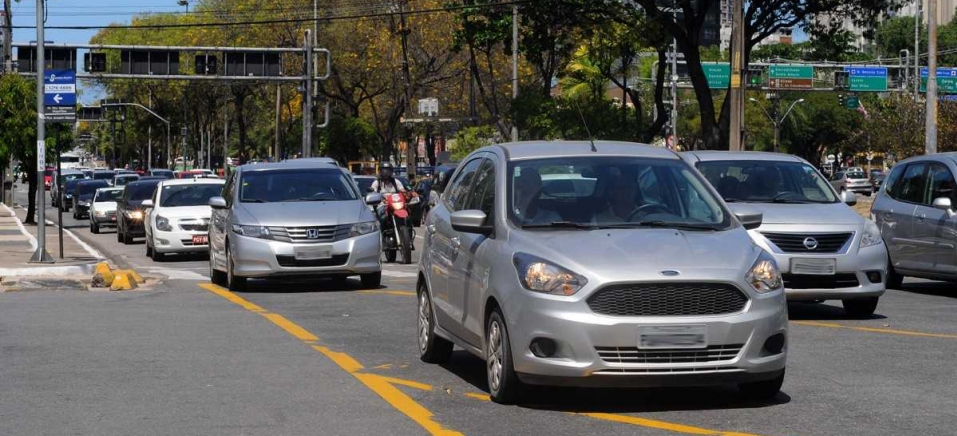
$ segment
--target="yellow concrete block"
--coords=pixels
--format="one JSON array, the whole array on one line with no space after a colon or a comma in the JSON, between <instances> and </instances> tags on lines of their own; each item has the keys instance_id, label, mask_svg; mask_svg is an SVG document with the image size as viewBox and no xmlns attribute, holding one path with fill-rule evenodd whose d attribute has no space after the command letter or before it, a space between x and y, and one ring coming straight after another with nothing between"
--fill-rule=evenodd
<instances>
[{"instance_id":1,"label":"yellow concrete block","mask_svg":"<svg viewBox=\"0 0 957 436\"><path fill-rule=\"evenodd\" d=\"M131 270L120 270L116 271L116 275L123 274L128 274L133 281L138 284L145 284L145 279L134 270L130 269Z\"/></svg>"},{"instance_id":2,"label":"yellow concrete block","mask_svg":"<svg viewBox=\"0 0 957 436\"><path fill-rule=\"evenodd\" d=\"M107 262L101 262L96 265L94 273L100 273L106 283L112 283L115 278L115 274L111 270Z\"/></svg>"},{"instance_id":3,"label":"yellow concrete block","mask_svg":"<svg viewBox=\"0 0 957 436\"><path fill-rule=\"evenodd\" d=\"M124 273L117 274L112 283L111 290L114 291L123 291L135 289L137 286L136 282L129 274L124 272Z\"/></svg>"}]
</instances>

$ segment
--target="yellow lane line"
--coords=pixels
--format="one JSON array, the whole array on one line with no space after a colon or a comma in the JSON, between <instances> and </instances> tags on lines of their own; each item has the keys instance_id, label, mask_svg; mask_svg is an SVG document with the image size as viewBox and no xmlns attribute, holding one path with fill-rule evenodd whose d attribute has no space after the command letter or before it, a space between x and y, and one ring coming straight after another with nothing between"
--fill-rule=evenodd
<instances>
[{"instance_id":1,"label":"yellow lane line","mask_svg":"<svg viewBox=\"0 0 957 436\"><path fill-rule=\"evenodd\" d=\"M491 400L488 394L480 393L465 393L464 396L474 399L482 401L490 402Z\"/></svg>"},{"instance_id":2,"label":"yellow lane line","mask_svg":"<svg viewBox=\"0 0 957 436\"><path fill-rule=\"evenodd\" d=\"M434 388L431 385L414 381L379 375L377 376L384 380L385 380L394 385L400 385L426 391L430 391Z\"/></svg>"},{"instance_id":3,"label":"yellow lane line","mask_svg":"<svg viewBox=\"0 0 957 436\"><path fill-rule=\"evenodd\" d=\"M416 292L412 291L394 290L365 290L361 291L357 291L361 294L384 295L405 296L416 296Z\"/></svg>"},{"instance_id":4,"label":"yellow lane line","mask_svg":"<svg viewBox=\"0 0 957 436\"><path fill-rule=\"evenodd\" d=\"M395 387L393 383L420 389L426 387L430 390L431 386L416 382L371 374L359 373L364 368L358 361L346 353L333 351L326 347L318 345L310 345L313 349L317 350L382 398L394 408L407 416L432 435L449 436L461 436L461 433L444 427L433 419L433 415L429 410ZM308 343L318 340L318 337L307 330L278 314L268 313L262 308L221 287L210 284L199 284L201 288L208 290L252 312L260 314L295 337Z\"/></svg>"},{"instance_id":5,"label":"yellow lane line","mask_svg":"<svg viewBox=\"0 0 957 436\"><path fill-rule=\"evenodd\" d=\"M957 334L931 333L915 331L884 328L861 327L844 325L842 324L822 322L812 321L790 321L793 324L808 326L853 330L867 332L889 334L911 336L951 339L957 339Z\"/></svg>"},{"instance_id":6,"label":"yellow lane line","mask_svg":"<svg viewBox=\"0 0 957 436\"><path fill-rule=\"evenodd\" d=\"M649 419L625 415L606 413L573 413L573 414L601 420L663 430L680 433L696 435L729 436L756 436L747 433L727 432L713 430L697 427Z\"/></svg>"}]
</instances>

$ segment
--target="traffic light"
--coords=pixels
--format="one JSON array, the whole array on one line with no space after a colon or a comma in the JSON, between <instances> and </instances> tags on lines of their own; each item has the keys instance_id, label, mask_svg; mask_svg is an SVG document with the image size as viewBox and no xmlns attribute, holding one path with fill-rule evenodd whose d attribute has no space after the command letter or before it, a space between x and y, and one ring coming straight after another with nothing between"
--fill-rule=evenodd
<instances>
[{"instance_id":1,"label":"traffic light","mask_svg":"<svg viewBox=\"0 0 957 436\"><path fill-rule=\"evenodd\" d=\"M759 68L749 68L746 75L747 82L746 86L749 88L761 88L763 81L763 70Z\"/></svg>"},{"instance_id":2,"label":"traffic light","mask_svg":"<svg viewBox=\"0 0 957 436\"><path fill-rule=\"evenodd\" d=\"M106 72L106 53L84 53L84 67L85 71L93 73Z\"/></svg>"},{"instance_id":3,"label":"traffic light","mask_svg":"<svg viewBox=\"0 0 957 436\"><path fill-rule=\"evenodd\" d=\"M121 50L121 74L160 75L177 75L179 71L179 52L162 50Z\"/></svg>"},{"instance_id":4,"label":"traffic light","mask_svg":"<svg viewBox=\"0 0 957 436\"><path fill-rule=\"evenodd\" d=\"M838 97L839 106L841 107L845 107L845 98L844 94L839 94Z\"/></svg>"},{"instance_id":5,"label":"traffic light","mask_svg":"<svg viewBox=\"0 0 957 436\"><path fill-rule=\"evenodd\" d=\"M218 61L215 55L203 54L195 56L195 74L200 75L216 75L218 70Z\"/></svg>"},{"instance_id":6,"label":"traffic light","mask_svg":"<svg viewBox=\"0 0 957 436\"><path fill-rule=\"evenodd\" d=\"M834 90L845 90L849 88L849 72L845 71L835 71L834 74Z\"/></svg>"}]
</instances>

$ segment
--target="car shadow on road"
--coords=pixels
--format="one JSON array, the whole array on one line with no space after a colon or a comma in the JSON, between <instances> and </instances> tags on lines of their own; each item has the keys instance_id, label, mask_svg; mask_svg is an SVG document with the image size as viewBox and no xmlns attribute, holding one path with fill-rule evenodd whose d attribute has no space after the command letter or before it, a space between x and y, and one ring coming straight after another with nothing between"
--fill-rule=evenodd
<instances>
[{"instance_id":1,"label":"car shadow on road","mask_svg":"<svg viewBox=\"0 0 957 436\"><path fill-rule=\"evenodd\" d=\"M155 263L159 263L164 264L164 263L173 264L181 262L202 261L208 261L208 255L205 251L200 253L166 254L162 259L158 260L154 260Z\"/></svg>"},{"instance_id":2,"label":"car shadow on road","mask_svg":"<svg viewBox=\"0 0 957 436\"><path fill-rule=\"evenodd\" d=\"M674 411L735 409L754 409L785 404L791 402L791 397L782 391L773 400L764 402L743 399L735 386L647 388L584 388L527 386L519 406L524 408L579 413L632 413ZM482 360L463 350L456 350L449 361L441 366L464 381L485 393L489 392L485 370L485 365Z\"/></svg>"},{"instance_id":3,"label":"car shadow on road","mask_svg":"<svg viewBox=\"0 0 957 436\"><path fill-rule=\"evenodd\" d=\"M935 296L953 298L957 298L957 284L949 282L933 281L924 281L917 283L908 283L895 290L896 291L918 294L931 296Z\"/></svg>"},{"instance_id":4,"label":"car shadow on road","mask_svg":"<svg viewBox=\"0 0 957 436\"><path fill-rule=\"evenodd\" d=\"M861 321L886 319L887 317L879 313L881 308L879 304L877 308L878 312L866 318L855 317L849 315L845 312L844 308L838 305L810 302L788 302L788 314L790 320L812 321L829 320L837 321L840 320L852 320Z\"/></svg>"},{"instance_id":5,"label":"car shadow on road","mask_svg":"<svg viewBox=\"0 0 957 436\"><path fill-rule=\"evenodd\" d=\"M376 288L364 287L358 277L351 277L344 281L330 278L320 278L311 277L307 278L288 278L263 280L249 279L243 293L283 293L288 294L311 293L349 293L361 291L384 290L388 287L382 286Z\"/></svg>"}]
</instances>

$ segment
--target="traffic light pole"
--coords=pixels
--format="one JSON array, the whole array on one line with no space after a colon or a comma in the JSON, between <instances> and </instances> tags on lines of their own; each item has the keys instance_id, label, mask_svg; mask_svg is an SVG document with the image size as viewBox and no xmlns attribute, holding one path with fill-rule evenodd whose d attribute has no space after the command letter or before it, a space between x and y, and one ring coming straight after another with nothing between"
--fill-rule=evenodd
<instances>
[{"instance_id":1,"label":"traffic light pole","mask_svg":"<svg viewBox=\"0 0 957 436\"><path fill-rule=\"evenodd\" d=\"M44 180L46 163L44 98L45 89L44 82L45 55L44 42L44 0L36 0L37 35L37 79L36 83L37 97L37 196L36 204L37 210L37 248L29 262L34 263L53 263L55 259L46 251L46 236L45 197Z\"/></svg>"},{"instance_id":2,"label":"traffic light pole","mask_svg":"<svg viewBox=\"0 0 957 436\"><path fill-rule=\"evenodd\" d=\"M312 75L312 57L310 54L312 47L311 30L307 29L305 32L304 41L306 53L304 57L305 65L303 83L304 103L302 112L303 116L302 158L306 158L311 157L313 120Z\"/></svg>"}]
</instances>

